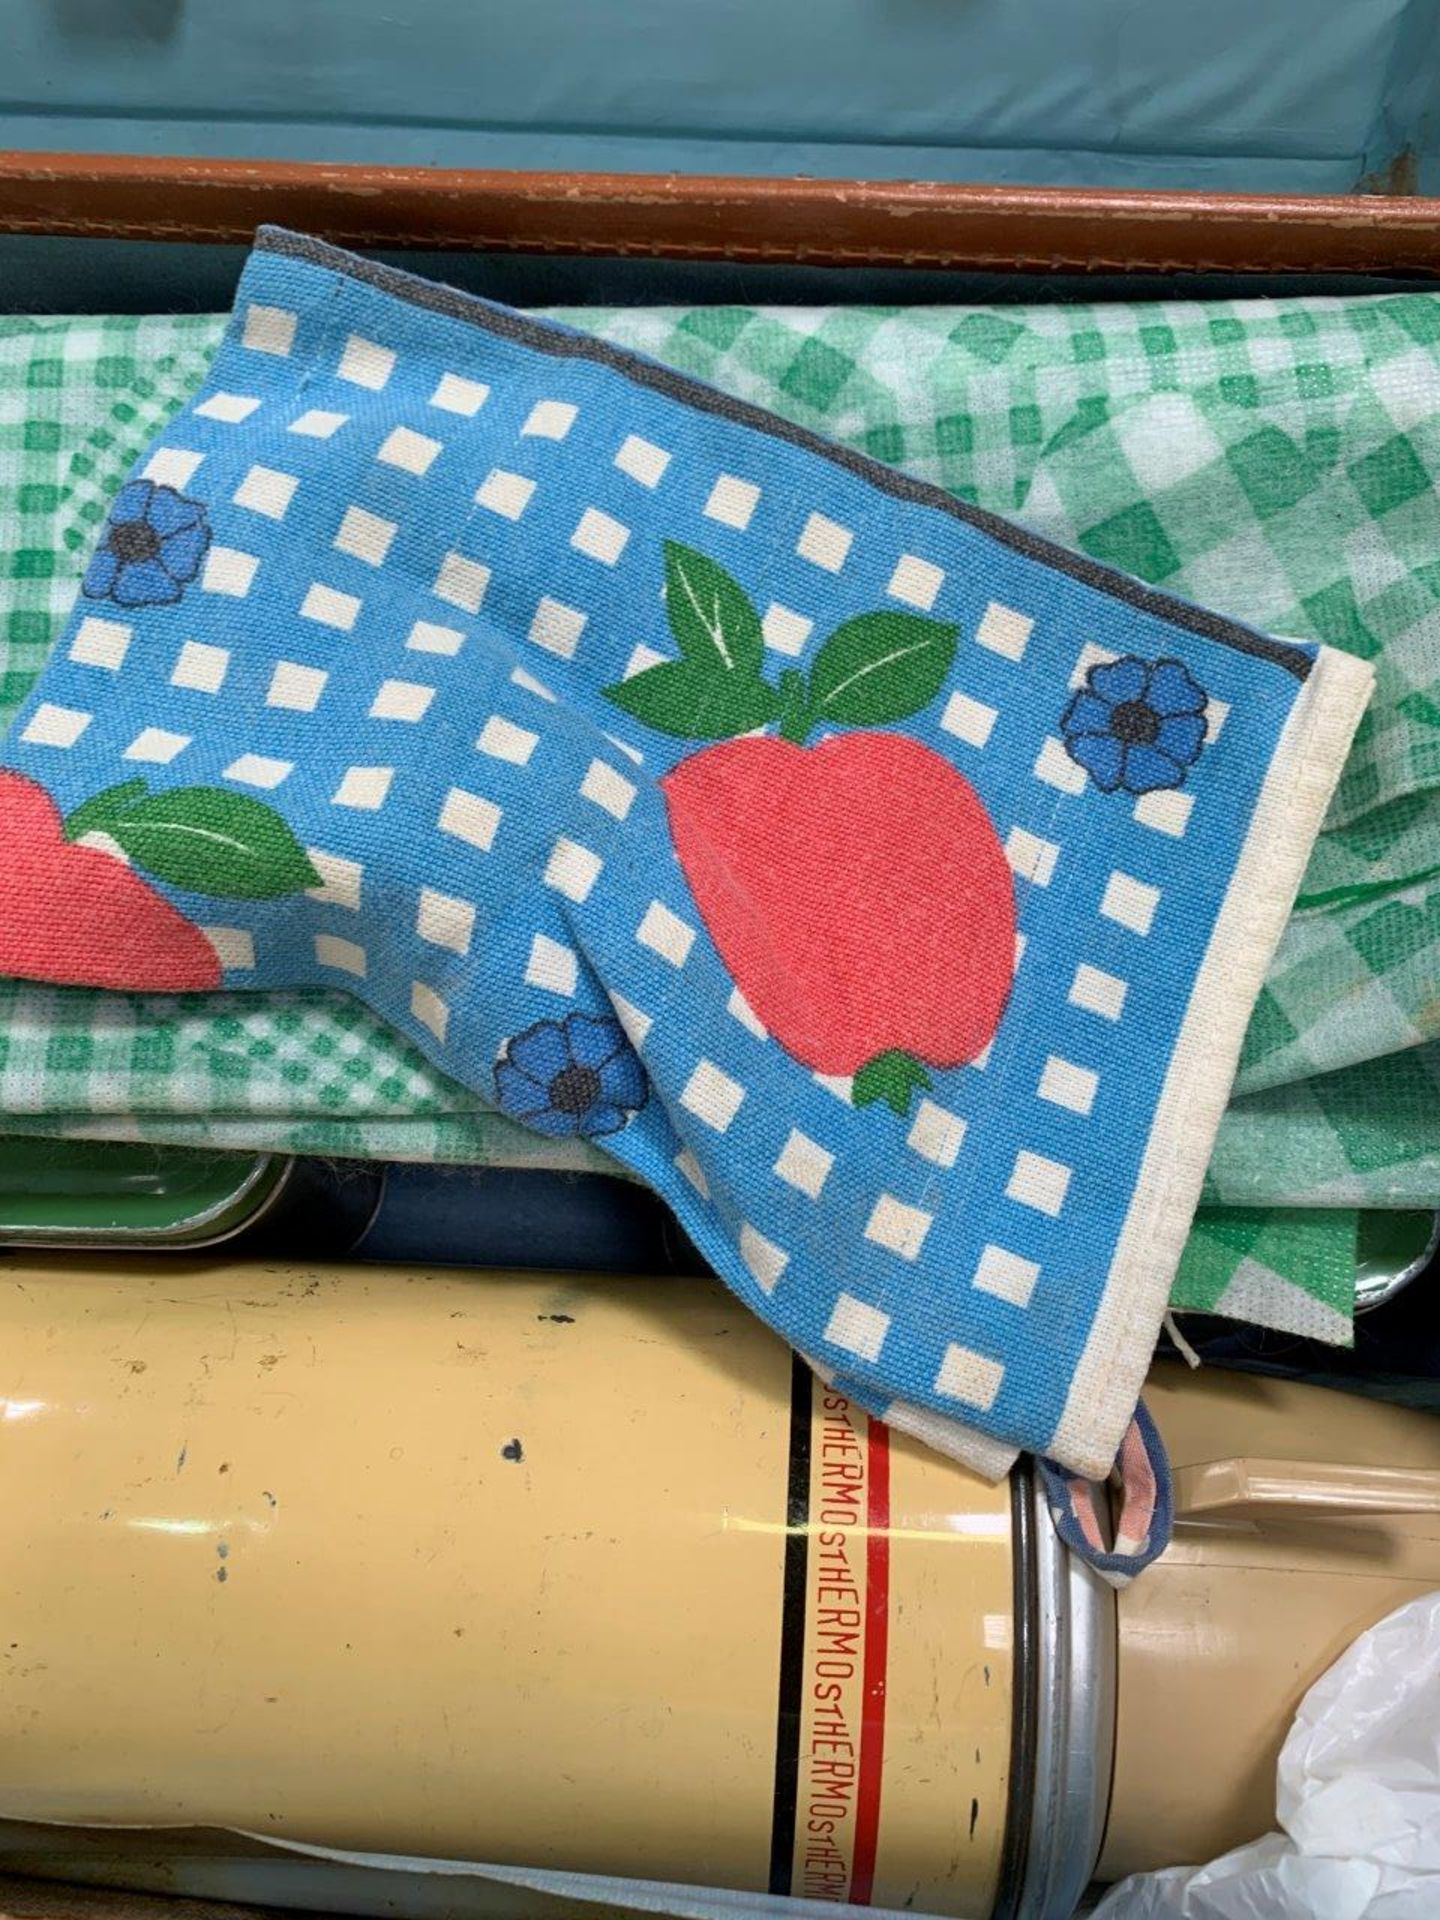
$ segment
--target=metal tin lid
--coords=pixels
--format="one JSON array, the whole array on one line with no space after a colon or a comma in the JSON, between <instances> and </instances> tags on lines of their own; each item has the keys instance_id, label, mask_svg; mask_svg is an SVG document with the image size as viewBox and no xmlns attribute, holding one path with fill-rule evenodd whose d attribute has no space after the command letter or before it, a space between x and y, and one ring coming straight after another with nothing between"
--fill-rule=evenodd
<instances>
[{"instance_id":1,"label":"metal tin lid","mask_svg":"<svg viewBox=\"0 0 1440 1920\"><path fill-rule=\"evenodd\" d=\"M1440 1245L1440 1214L1427 1211L1367 1211L1359 1215L1354 1312L1367 1313L1391 1300L1427 1267Z\"/></svg>"},{"instance_id":2,"label":"metal tin lid","mask_svg":"<svg viewBox=\"0 0 1440 1920\"><path fill-rule=\"evenodd\" d=\"M279 1196L291 1164L284 1156L200 1151L141 1144L12 1137L0 1144L0 1246L197 1248L216 1244L255 1222Z\"/></svg>"}]
</instances>

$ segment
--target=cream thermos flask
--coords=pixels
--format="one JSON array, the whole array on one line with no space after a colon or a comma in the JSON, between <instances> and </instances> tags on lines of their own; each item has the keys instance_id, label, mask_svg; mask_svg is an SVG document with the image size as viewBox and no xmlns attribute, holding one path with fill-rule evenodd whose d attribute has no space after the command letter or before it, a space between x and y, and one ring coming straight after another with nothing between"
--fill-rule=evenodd
<instances>
[{"instance_id":1,"label":"cream thermos flask","mask_svg":"<svg viewBox=\"0 0 1440 1920\"><path fill-rule=\"evenodd\" d=\"M0 1269L0 1543L9 1572L0 1655L0 1820L230 1829L335 1848L568 1869L958 1916L1060 1916L1092 1875L1209 1856L1271 1825L1274 1757L1299 1695L1363 1626L1440 1580L1440 1431L1429 1417L1278 1382L1157 1370L1151 1402L1175 1458L1182 1516L1170 1554L1118 1598L1061 1550L1027 1473L994 1487L862 1416L712 1282L50 1256Z\"/></svg>"}]
</instances>

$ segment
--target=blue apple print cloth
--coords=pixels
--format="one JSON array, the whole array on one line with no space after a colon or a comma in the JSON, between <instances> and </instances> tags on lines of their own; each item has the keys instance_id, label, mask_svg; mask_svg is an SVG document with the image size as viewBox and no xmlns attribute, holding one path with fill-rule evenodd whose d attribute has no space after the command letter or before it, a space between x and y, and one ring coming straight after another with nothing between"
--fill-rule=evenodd
<instances>
[{"instance_id":1,"label":"blue apple print cloth","mask_svg":"<svg viewBox=\"0 0 1440 1920\"><path fill-rule=\"evenodd\" d=\"M1369 669L1347 657L1270 638L1168 597L625 351L276 230L261 232L212 373L117 497L66 637L8 738L0 786L0 968L29 977L135 989L344 986L493 1104L544 1133L588 1135L661 1192L734 1291L865 1407L992 1473L1023 1446L1079 1474L1105 1474L1132 1417L1248 1017L1369 689Z\"/></svg>"}]
</instances>

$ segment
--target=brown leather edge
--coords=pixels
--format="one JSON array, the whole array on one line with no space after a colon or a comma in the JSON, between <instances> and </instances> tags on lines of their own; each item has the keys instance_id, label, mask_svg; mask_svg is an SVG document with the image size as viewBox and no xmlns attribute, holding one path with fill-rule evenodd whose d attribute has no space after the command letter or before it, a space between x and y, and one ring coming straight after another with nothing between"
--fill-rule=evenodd
<instances>
[{"instance_id":1,"label":"brown leather edge","mask_svg":"<svg viewBox=\"0 0 1440 1920\"><path fill-rule=\"evenodd\" d=\"M343 245L927 267L978 267L1019 271L1146 271L1440 273L1440 201L1420 198L1215 195L802 179L447 170L115 155L0 153L0 233L240 243L265 221L295 227Z\"/></svg>"}]
</instances>

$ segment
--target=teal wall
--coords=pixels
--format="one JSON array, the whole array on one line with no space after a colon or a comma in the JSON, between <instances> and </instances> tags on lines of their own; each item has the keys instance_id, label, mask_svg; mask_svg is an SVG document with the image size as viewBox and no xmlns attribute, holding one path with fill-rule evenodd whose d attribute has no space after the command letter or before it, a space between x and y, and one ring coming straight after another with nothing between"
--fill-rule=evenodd
<instances>
[{"instance_id":1,"label":"teal wall","mask_svg":"<svg viewBox=\"0 0 1440 1920\"><path fill-rule=\"evenodd\" d=\"M1440 140L1440 0L504 0L0 0L0 144L21 148L203 153L428 164L742 172L1344 192L1412 149L1428 183L1430 151Z\"/></svg>"}]
</instances>

